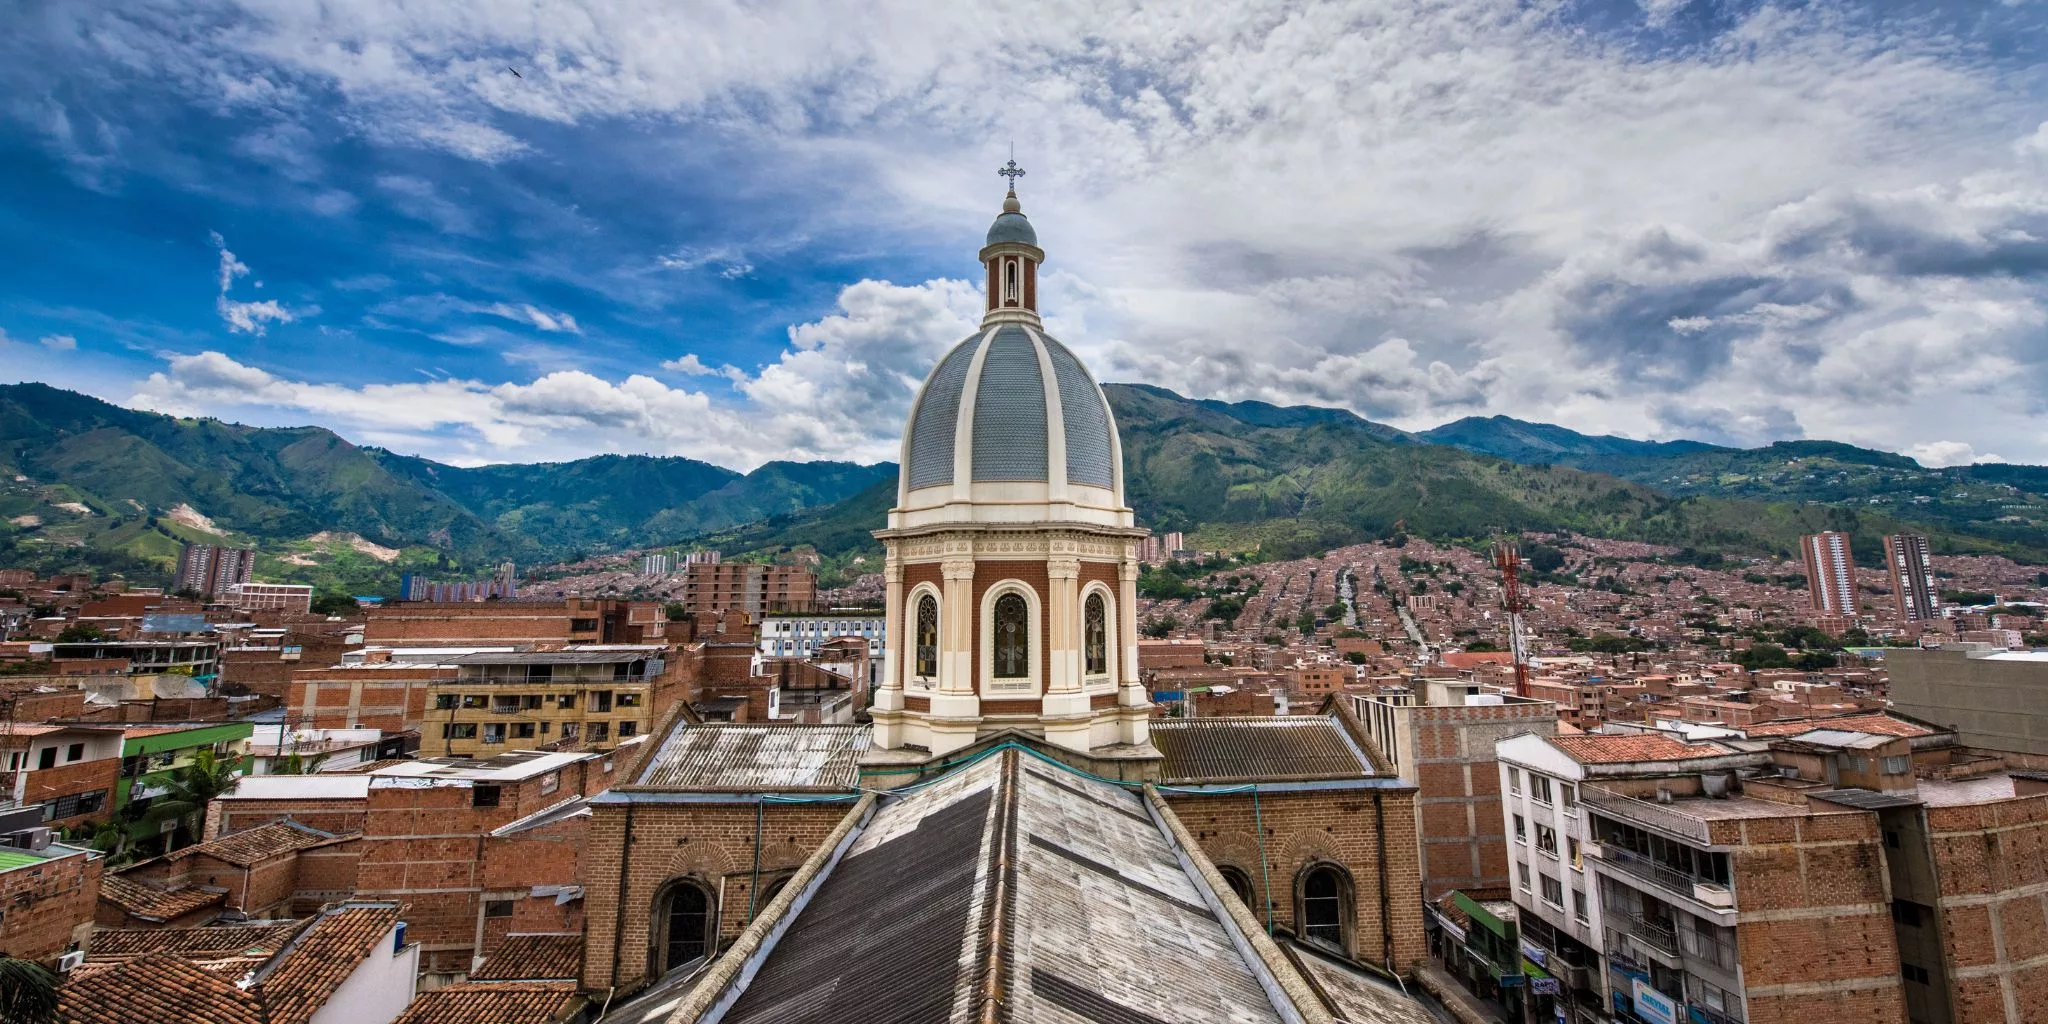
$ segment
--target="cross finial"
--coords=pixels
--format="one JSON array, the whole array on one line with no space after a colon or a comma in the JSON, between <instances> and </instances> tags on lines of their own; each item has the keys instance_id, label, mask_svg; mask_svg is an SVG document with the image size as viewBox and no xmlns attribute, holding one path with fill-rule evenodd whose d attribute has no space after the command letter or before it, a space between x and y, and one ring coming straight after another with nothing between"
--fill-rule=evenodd
<instances>
[{"instance_id":1,"label":"cross finial","mask_svg":"<svg viewBox=\"0 0 2048 1024\"><path fill-rule=\"evenodd\" d=\"M1017 165L1013 157L1006 165L998 170L998 174L1009 179L1010 190L1014 191L1016 180L1027 173Z\"/></svg>"}]
</instances>

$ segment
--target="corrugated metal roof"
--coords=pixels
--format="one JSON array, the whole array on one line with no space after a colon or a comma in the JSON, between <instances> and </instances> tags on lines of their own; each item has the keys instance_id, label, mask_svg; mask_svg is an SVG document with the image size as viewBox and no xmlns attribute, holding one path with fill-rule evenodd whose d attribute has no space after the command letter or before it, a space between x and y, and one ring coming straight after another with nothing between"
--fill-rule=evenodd
<instances>
[{"instance_id":1,"label":"corrugated metal roof","mask_svg":"<svg viewBox=\"0 0 2048 1024\"><path fill-rule=\"evenodd\" d=\"M864 726L752 725L710 724L676 728L639 778L642 786L703 790L723 790L855 789L859 782L858 760L869 744L870 728Z\"/></svg>"},{"instance_id":2,"label":"corrugated metal roof","mask_svg":"<svg viewBox=\"0 0 2048 1024\"><path fill-rule=\"evenodd\" d=\"M658 656L661 650L643 648L622 650L592 650L537 652L497 652L469 654L444 659L448 664L463 665L581 664L629 663Z\"/></svg>"},{"instance_id":3,"label":"corrugated metal roof","mask_svg":"<svg viewBox=\"0 0 2048 1024\"><path fill-rule=\"evenodd\" d=\"M1289 780L1368 777L1375 774L1371 764L1334 718L1318 716L1256 718L1220 718L1153 722L1150 737L1164 756L1163 773L1168 783L1247 781L1273 782Z\"/></svg>"}]
</instances>

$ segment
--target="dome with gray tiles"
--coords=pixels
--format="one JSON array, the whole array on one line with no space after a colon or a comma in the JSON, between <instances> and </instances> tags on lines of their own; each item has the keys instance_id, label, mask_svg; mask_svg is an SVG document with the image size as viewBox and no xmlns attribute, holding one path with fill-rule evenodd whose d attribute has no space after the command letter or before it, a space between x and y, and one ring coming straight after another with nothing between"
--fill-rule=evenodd
<instances>
[{"instance_id":1,"label":"dome with gray tiles","mask_svg":"<svg viewBox=\"0 0 2048 1024\"><path fill-rule=\"evenodd\" d=\"M1020 482L1063 483L1110 489L1120 503L1113 421L1102 391L1077 357L1053 337L1027 323L997 322L961 342L939 362L922 389L910 417L907 470L909 490L955 484L956 468L964 462L972 483Z\"/></svg>"}]
</instances>

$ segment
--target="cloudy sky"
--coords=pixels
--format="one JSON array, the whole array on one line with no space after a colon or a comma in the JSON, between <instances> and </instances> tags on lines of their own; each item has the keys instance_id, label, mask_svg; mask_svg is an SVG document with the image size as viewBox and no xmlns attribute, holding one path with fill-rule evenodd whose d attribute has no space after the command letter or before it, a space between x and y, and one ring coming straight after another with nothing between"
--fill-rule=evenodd
<instances>
[{"instance_id":1,"label":"cloudy sky","mask_svg":"<svg viewBox=\"0 0 2048 1024\"><path fill-rule=\"evenodd\" d=\"M682 454L744 469L773 458L889 459L916 382L977 317L974 252L1002 194L995 170L1016 146L1025 205L1049 254L1043 302L1052 327L1107 380L1145 381L1198 396L1333 405L1409 429L1497 413L1631 436L1750 444L1799 437L1845 440L1948 464L1989 458L2048 463L2048 11L2042 2L1765 4L1685 0L1280 2L748 2L25 0L0 42L0 378L46 381L138 407L266 424L324 423L355 440L464 463L561 459L608 451Z\"/></svg>"}]
</instances>

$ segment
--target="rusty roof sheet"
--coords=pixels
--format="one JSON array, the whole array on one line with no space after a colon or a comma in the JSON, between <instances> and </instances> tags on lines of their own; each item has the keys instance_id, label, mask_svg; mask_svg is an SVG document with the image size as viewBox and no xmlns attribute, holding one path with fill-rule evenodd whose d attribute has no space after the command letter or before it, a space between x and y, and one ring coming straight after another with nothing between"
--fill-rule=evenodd
<instances>
[{"instance_id":1,"label":"rusty roof sheet","mask_svg":"<svg viewBox=\"0 0 2048 1024\"><path fill-rule=\"evenodd\" d=\"M233 980L169 955L151 955L69 979L59 990L60 1003L59 1018L70 1024L126 1024L185 1021L212 1024L268 1024L257 996L238 987Z\"/></svg>"},{"instance_id":2,"label":"rusty roof sheet","mask_svg":"<svg viewBox=\"0 0 2048 1024\"><path fill-rule=\"evenodd\" d=\"M1170 1018L1186 1024L1255 1024L1283 1019L1260 980L1261 966L1245 959L1215 900L1135 793L1006 750L885 801L802 905L723 1018L726 1024L791 1024L851 1020L883 1024L935 1024L979 1007L992 979L1001 981L998 1020L1020 1024L1145 1024ZM987 976L992 961L1001 978Z\"/></svg>"},{"instance_id":3,"label":"rusty roof sheet","mask_svg":"<svg viewBox=\"0 0 2048 1024\"><path fill-rule=\"evenodd\" d=\"M1369 760L1332 716L1301 716L1222 718L1154 721L1150 737L1164 756L1163 773L1167 783L1265 782L1368 777L1375 774Z\"/></svg>"},{"instance_id":4,"label":"rusty roof sheet","mask_svg":"<svg viewBox=\"0 0 2048 1024\"><path fill-rule=\"evenodd\" d=\"M319 830L286 819L266 823L167 854L167 859L176 861L198 855L204 855L241 867L248 867L305 849L358 837L360 833L339 835Z\"/></svg>"},{"instance_id":5,"label":"rusty roof sheet","mask_svg":"<svg viewBox=\"0 0 2048 1024\"><path fill-rule=\"evenodd\" d=\"M157 889L121 875L106 875L101 886L99 899L118 908L127 916L146 921L169 921L223 902L227 894L225 889L184 885L169 890Z\"/></svg>"},{"instance_id":6,"label":"rusty roof sheet","mask_svg":"<svg viewBox=\"0 0 2048 1024\"><path fill-rule=\"evenodd\" d=\"M276 965L259 980L258 987L269 1012L269 1024L303 1024L324 1006L339 988L378 947L399 921L398 905L386 904L346 904L326 911L284 951Z\"/></svg>"},{"instance_id":7,"label":"rusty roof sheet","mask_svg":"<svg viewBox=\"0 0 2048 1024\"><path fill-rule=\"evenodd\" d=\"M559 1019L576 997L575 985L570 982L481 982L469 981L419 994L393 1024L549 1024Z\"/></svg>"},{"instance_id":8,"label":"rusty roof sheet","mask_svg":"<svg viewBox=\"0 0 2048 1024\"><path fill-rule=\"evenodd\" d=\"M481 966L470 974L471 981L506 980L576 979L581 975L584 937L581 933L509 935Z\"/></svg>"},{"instance_id":9,"label":"rusty roof sheet","mask_svg":"<svg viewBox=\"0 0 2048 1024\"><path fill-rule=\"evenodd\" d=\"M855 789L859 782L858 760L869 744L870 728L864 726L752 725L710 724L676 727L640 774L639 785L680 789L728 791Z\"/></svg>"}]
</instances>

